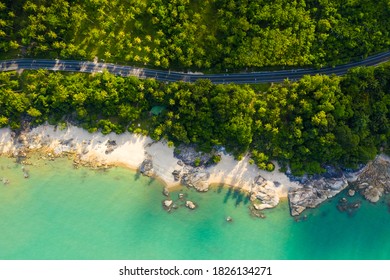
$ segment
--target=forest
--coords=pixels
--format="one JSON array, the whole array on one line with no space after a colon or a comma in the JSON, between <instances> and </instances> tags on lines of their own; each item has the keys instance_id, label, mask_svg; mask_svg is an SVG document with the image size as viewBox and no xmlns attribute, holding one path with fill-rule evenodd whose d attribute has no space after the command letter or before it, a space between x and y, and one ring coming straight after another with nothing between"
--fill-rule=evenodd
<instances>
[{"instance_id":1,"label":"forest","mask_svg":"<svg viewBox=\"0 0 390 280\"><path fill-rule=\"evenodd\" d=\"M18 132L23 119L35 125L47 122L63 127L69 122L83 127L91 132L100 131L104 134L114 132L118 134L128 131L148 135L157 140L165 139L176 145L180 143L193 144L204 151L223 146L238 158L248 152L252 155L252 162L262 169L273 170L272 160L278 160L284 167L289 166L295 175L322 173L326 164L352 168L371 159L380 152L389 152L390 136L390 64L378 67L354 68L345 76L306 76L298 81L287 81L272 85L265 91L246 85L214 85L208 80L200 80L193 84L183 82L165 83L150 79L143 80L133 77L118 77L106 72L93 74L49 72L44 70L0 73L0 127L9 127ZM161 113L153 114L152 110L156 105L163 109Z\"/></svg>"},{"instance_id":2,"label":"forest","mask_svg":"<svg viewBox=\"0 0 390 280\"><path fill-rule=\"evenodd\" d=\"M264 68L277 68L303 66L320 67L327 65L335 65L389 49L390 45L390 2L385 0L236 0L58 0L0 0L0 59L23 57L75 59L91 60L96 57L101 61L117 62L153 68L188 70L200 70L208 72L220 72Z\"/></svg>"}]
</instances>

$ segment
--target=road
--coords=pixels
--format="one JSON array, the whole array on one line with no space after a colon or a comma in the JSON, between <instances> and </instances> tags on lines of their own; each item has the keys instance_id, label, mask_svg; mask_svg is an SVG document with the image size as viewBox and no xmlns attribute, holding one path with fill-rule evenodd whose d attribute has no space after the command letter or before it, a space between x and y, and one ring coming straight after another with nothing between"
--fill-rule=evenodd
<instances>
[{"instance_id":1,"label":"road","mask_svg":"<svg viewBox=\"0 0 390 280\"><path fill-rule=\"evenodd\" d=\"M27 70L47 69L53 71L66 71L73 72L96 73L102 72L105 70L113 74L123 76L135 76L141 78L154 78L159 81L168 82L180 81L193 82L199 79L209 79L212 83L217 84L231 83L242 84L276 82L280 82L286 79L293 80L298 80L304 75L324 74L329 75L333 74L338 75L343 75L351 68L359 66L373 66L390 60L390 51L386 51L369 57L360 61L332 67L317 69L300 69L273 71L251 72L228 74L208 74L188 73L148 69L107 63L72 60L25 59L6 60L0 61L0 71Z\"/></svg>"}]
</instances>

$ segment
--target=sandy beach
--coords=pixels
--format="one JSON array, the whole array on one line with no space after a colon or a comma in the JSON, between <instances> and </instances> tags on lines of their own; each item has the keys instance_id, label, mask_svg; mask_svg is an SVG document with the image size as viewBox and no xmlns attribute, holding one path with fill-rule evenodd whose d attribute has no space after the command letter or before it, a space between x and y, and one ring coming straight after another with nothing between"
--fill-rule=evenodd
<instances>
[{"instance_id":1,"label":"sandy beach","mask_svg":"<svg viewBox=\"0 0 390 280\"><path fill-rule=\"evenodd\" d=\"M181 168L178 164L178 160L173 153L174 148L161 141L157 142L148 137L134 134L126 133L119 135L112 133L105 136L98 132L90 133L81 128L69 125L63 131L51 125L42 125L27 132L25 145L31 150L40 150L57 155L64 153L76 153L81 161L93 164L116 166L124 166L137 171L147 156L153 160L153 176L160 180L169 188L173 188L179 185L172 174L173 171ZM258 169L256 165L249 164L249 156L244 157L241 161L235 160L232 156L223 154L221 160L218 164L206 169L210 174L209 184L224 184L250 191L256 177L261 176L268 181L274 188L280 198L286 198L289 187L300 187L295 183L290 181L286 175L278 171L277 164L274 172L269 172ZM10 129L4 127L0 132L0 154L13 154L18 148L18 144L14 144ZM108 153L108 148L114 140L115 144L112 148Z\"/></svg>"}]
</instances>

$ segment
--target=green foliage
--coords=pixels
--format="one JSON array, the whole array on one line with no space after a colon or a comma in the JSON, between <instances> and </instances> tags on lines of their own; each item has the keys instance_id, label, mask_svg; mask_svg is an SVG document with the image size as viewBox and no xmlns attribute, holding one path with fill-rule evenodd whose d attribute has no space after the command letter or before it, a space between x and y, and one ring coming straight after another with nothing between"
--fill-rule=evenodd
<instances>
[{"instance_id":1,"label":"green foliage","mask_svg":"<svg viewBox=\"0 0 390 280\"><path fill-rule=\"evenodd\" d=\"M326 164L354 167L371 159L381 150L388 151L390 135L390 64L378 67L353 69L343 77L331 76L306 76L298 81L272 85L266 92L256 93L250 86L228 85L215 85L206 80L200 80L193 84L181 82L167 84L149 80L140 80L133 77L116 77L106 72L96 75L55 73L42 70L36 71L25 71L20 76L14 72L0 73L0 127L9 126L13 129L19 129L22 119L38 124L48 121L54 124L64 125L69 120L92 132L100 130L104 134L130 132L150 135L154 139L167 139L169 144L192 143L204 151L210 151L216 146L223 146L239 159L249 151L252 162L262 169L272 171L275 167L271 161L276 160L283 164L284 168L289 164L294 175L322 173ZM162 106L166 109L158 115L149 114L153 106ZM211 161L218 162L220 157L214 156Z\"/></svg>"},{"instance_id":2,"label":"green foliage","mask_svg":"<svg viewBox=\"0 0 390 280\"><path fill-rule=\"evenodd\" d=\"M196 167L200 165L200 158L196 158L194 161L194 166Z\"/></svg>"},{"instance_id":3,"label":"green foliage","mask_svg":"<svg viewBox=\"0 0 390 280\"><path fill-rule=\"evenodd\" d=\"M219 70L271 66L296 66L337 64L352 57L360 57L390 47L390 8L387 0L357 0L353 1L329 0L301 0L297 1L283 0L258 0L254 1L224 0L193 1L187 0L166 1L160 0L127 1L123 0L76 1L64 0L21 0L9 1L1 0L0 5L0 49L3 56L15 56L17 52L24 55L57 58L79 58L91 60L95 57L113 62L127 62L131 64L167 68Z\"/></svg>"},{"instance_id":4,"label":"green foliage","mask_svg":"<svg viewBox=\"0 0 390 280\"><path fill-rule=\"evenodd\" d=\"M212 158L211 157L213 163L217 163L221 161L221 155L213 155Z\"/></svg>"}]
</instances>

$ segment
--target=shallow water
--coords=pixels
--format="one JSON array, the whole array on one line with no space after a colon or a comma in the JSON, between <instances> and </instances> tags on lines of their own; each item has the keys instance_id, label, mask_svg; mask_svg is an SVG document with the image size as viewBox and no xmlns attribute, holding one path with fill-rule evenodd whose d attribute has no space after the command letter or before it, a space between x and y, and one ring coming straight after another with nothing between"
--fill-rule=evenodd
<instances>
[{"instance_id":1,"label":"shallow water","mask_svg":"<svg viewBox=\"0 0 390 280\"><path fill-rule=\"evenodd\" d=\"M314 210L307 211L308 220L297 222L289 216L288 205L284 201L279 207L266 212L266 220L249 216L248 200L245 196L228 188L215 187L207 193L197 193L184 187L181 191L200 206L194 211L182 207L171 213L162 210L162 185L157 181L142 176L123 168L114 168L107 171L93 171L86 168L74 169L69 161L63 158L52 161L36 161L37 166L27 166L31 178L24 179L21 165L14 163L12 159L0 158L0 177L6 177L11 182L7 185L0 184L0 259L390 259L390 215L386 203L370 204L363 201L361 209L351 216L336 209L338 197ZM234 218L230 224L224 220L227 216ZM177 201L179 190L171 195Z\"/></svg>"}]
</instances>

